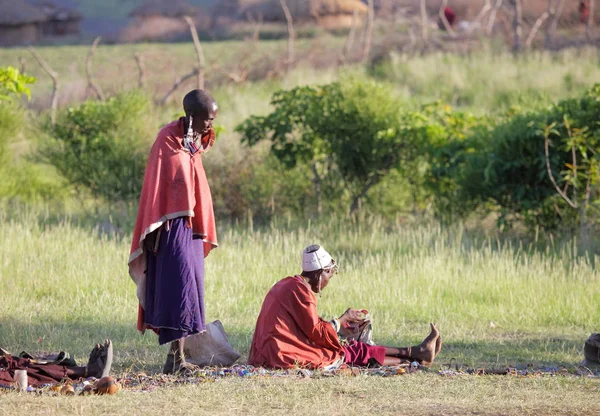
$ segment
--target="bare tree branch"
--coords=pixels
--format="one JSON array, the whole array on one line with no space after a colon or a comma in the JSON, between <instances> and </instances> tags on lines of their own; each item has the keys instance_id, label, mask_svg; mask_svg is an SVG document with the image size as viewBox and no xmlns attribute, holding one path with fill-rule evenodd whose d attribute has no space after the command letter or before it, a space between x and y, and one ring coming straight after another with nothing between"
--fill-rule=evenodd
<instances>
[{"instance_id":1,"label":"bare tree branch","mask_svg":"<svg viewBox=\"0 0 600 416\"><path fill-rule=\"evenodd\" d=\"M143 89L145 88L146 84L146 68L144 62L144 58L142 54L138 52L134 52L134 58L136 62L138 69L138 88Z\"/></svg>"},{"instance_id":2,"label":"bare tree branch","mask_svg":"<svg viewBox=\"0 0 600 416\"><path fill-rule=\"evenodd\" d=\"M97 47L101 40L99 35L93 42L88 52L86 59L86 68L87 80L88 82L87 87L93 91L96 96L98 100L104 100L105 96L101 88L96 83L93 78L92 69L92 59L95 53Z\"/></svg>"},{"instance_id":3,"label":"bare tree branch","mask_svg":"<svg viewBox=\"0 0 600 416\"><path fill-rule=\"evenodd\" d=\"M288 7L286 0L279 0L281 6L283 10L286 20L287 24L288 36L288 54L287 58L286 67L288 73L291 69L295 59L294 50L294 40L296 36L294 29L292 16Z\"/></svg>"},{"instance_id":4,"label":"bare tree branch","mask_svg":"<svg viewBox=\"0 0 600 416\"><path fill-rule=\"evenodd\" d=\"M473 23L479 23L488 12L492 9L491 0L485 0L485 4L477 15L473 20Z\"/></svg>"},{"instance_id":5,"label":"bare tree branch","mask_svg":"<svg viewBox=\"0 0 600 416\"><path fill-rule=\"evenodd\" d=\"M23 74L26 72L27 64L26 59L25 61L24 57L20 56L19 59L20 66L19 68L19 72Z\"/></svg>"},{"instance_id":6,"label":"bare tree branch","mask_svg":"<svg viewBox=\"0 0 600 416\"><path fill-rule=\"evenodd\" d=\"M414 48L417 42L416 36L413 29L411 25L409 24L407 28L407 31L409 38L411 46L411 48Z\"/></svg>"},{"instance_id":7,"label":"bare tree branch","mask_svg":"<svg viewBox=\"0 0 600 416\"><path fill-rule=\"evenodd\" d=\"M537 33L546 20L550 17L550 11L548 10L542 14L536 21L533 26L526 40L525 44L526 48L530 48ZM551 5L553 0L550 0Z\"/></svg>"},{"instance_id":8,"label":"bare tree branch","mask_svg":"<svg viewBox=\"0 0 600 416\"><path fill-rule=\"evenodd\" d=\"M578 205L574 202L561 190L556 181L552 173L550 163L549 148L549 144L550 140L547 134L545 136L545 155L547 172L550 179L553 185L560 196L573 208L577 209Z\"/></svg>"},{"instance_id":9,"label":"bare tree branch","mask_svg":"<svg viewBox=\"0 0 600 416\"><path fill-rule=\"evenodd\" d=\"M361 60L363 62L369 58L370 52L372 44L373 31L374 23L374 7L373 0L368 0L368 4L367 25L365 33L365 37L364 39Z\"/></svg>"},{"instance_id":10,"label":"bare tree branch","mask_svg":"<svg viewBox=\"0 0 600 416\"><path fill-rule=\"evenodd\" d=\"M252 38L253 42L258 42L259 40L261 27L262 27L264 20L262 13L259 13L257 19L254 19L254 17L252 13L248 12L246 15L247 20L254 25L254 29Z\"/></svg>"},{"instance_id":11,"label":"bare tree branch","mask_svg":"<svg viewBox=\"0 0 600 416\"><path fill-rule=\"evenodd\" d=\"M197 72L197 89L204 89L205 81L205 59L204 55L197 32L195 24L190 16L184 16L183 19L188 24L195 48L197 56L198 61Z\"/></svg>"},{"instance_id":12,"label":"bare tree branch","mask_svg":"<svg viewBox=\"0 0 600 416\"><path fill-rule=\"evenodd\" d=\"M521 49L521 42L523 30L522 25L522 0L511 0L512 5L514 9L513 24L513 37L514 35L513 44L513 52L518 53Z\"/></svg>"},{"instance_id":13,"label":"bare tree branch","mask_svg":"<svg viewBox=\"0 0 600 416\"><path fill-rule=\"evenodd\" d=\"M595 0L589 0L589 13L587 22L586 27L586 35L589 40L591 40L593 36L593 28L595 21Z\"/></svg>"},{"instance_id":14,"label":"bare tree branch","mask_svg":"<svg viewBox=\"0 0 600 416\"><path fill-rule=\"evenodd\" d=\"M448 0L442 0L439 11L439 17L447 33L452 37L456 37L456 33L452 27L445 14L445 8L446 8L448 4Z\"/></svg>"},{"instance_id":15,"label":"bare tree branch","mask_svg":"<svg viewBox=\"0 0 600 416\"><path fill-rule=\"evenodd\" d=\"M552 46L558 23L566 0L550 0L551 3L550 8L550 17L551 21L549 25L547 25L546 30L544 42L544 47L548 48Z\"/></svg>"},{"instance_id":16,"label":"bare tree branch","mask_svg":"<svg viewBox=\"0 0 600 416\"><path fill-rule=\"evenodd\" d=\"M51 103L51 125L54 126L56 122L56 115L58 107L58 97L60 86L58 78L58 75L49 65L35 50L31 45L28 48L29 51L39 64L51 78L53 83L53 89Z\"/></svg>"},{"instance_id":17,"label":"bare tree branch","mask_svg":"<svg viewBox=\"0 0 600 416\"><path fill-rule=\"evenodd\" d=\"M198 69L194 67L193 71L183 76L176 79L173 86L172 87L165 95L160 101L160 105L164 105L167 104L170 99L172 95L179 87L182 83L193 77L198 74Z\"/></svg>"},{"instance_id":18,"label":"bare tree branch","mask_svg":"<svg viewBox=\"0 0 600 416\"><path fill-rule=\"evenodd\" d=\"M338 65L343 66L347 60L348 55L353 46L355 35L358 18L358 12L359 11L355 10L352 17L351 26L346 39L341 53L338 59Z\"/></svg>"},{"instance_id":19,"label":"bare tree branch","mask_svg":"<svg viewBox=\"0 0 600 416\"><path fill-rule=\"evenodd\" d=\"M428 38L428 28L429 24L428 20L426 4L426 0L420 0L421 25L422 27L422 37L425 42Z\"/></svg>"},{"instance_id":20,"label":"bare tree branch","mask_svg":"<svg viewBox=\"0 0 600 416\"><path fill-rule=\"evenodd\" d=\"M498 10L502 7L503 0L496 0L496 2L491 10L489 20L488 19L487 32L488 36L492 36L493 29L495 22Z\"/></svg>"}]
</instances>

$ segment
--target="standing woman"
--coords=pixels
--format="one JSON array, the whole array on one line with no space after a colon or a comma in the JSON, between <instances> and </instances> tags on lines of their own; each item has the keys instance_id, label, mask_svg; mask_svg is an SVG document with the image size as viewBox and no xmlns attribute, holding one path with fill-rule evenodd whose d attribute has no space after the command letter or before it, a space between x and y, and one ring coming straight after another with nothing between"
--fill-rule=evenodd
<instances>
[{"instance_id":1,"label":"standing woman","mask_svg":"<svg viewBox=\"0 0 600 416\"><path fill-rule=\"evenodd\" d=\"M157 332L160 345L171 343L169 354L163 371L167 373L176 372L194 368L184 358L185 337L205 331L204 284L204 259L217 244L216 230L211 195L201 157L214 144L215 136L213 122L217 115L218 107L214 99L204 91L198 89L190 92L182 99L185 116L164 126L159 132L150 153L145 173L129 260L129 273L136 284L139 303L137 328L143 333L147 328Z\"/></svg>"}]
</instances>

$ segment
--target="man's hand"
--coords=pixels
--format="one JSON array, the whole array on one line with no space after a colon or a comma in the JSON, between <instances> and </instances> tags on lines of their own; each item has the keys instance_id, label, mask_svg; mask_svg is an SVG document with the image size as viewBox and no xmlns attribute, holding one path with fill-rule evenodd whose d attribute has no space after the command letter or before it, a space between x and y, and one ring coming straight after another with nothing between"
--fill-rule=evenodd
<instances>
[{"instance_id":1,"label":"man's hand","mask_svg":"<svg viewBox=\"0 0 600 416\"><path fill-rule=\"evenodd\" d=\"M370 323L370 320L367 319L367 315L364 310L349 309L339 318L340 322L340 333L343 337L353 339L357 339L360 335L364 327Z\"/></svg>"},{"instance_id":2,"label":"man's hand","mask_svg":"<svg viewBox=\"0 0 600 416\"><path fill-rule=\"evenodd\" d=\"M345 311L343 315L339 317L339 320L342 328L353 327L358 327L362 325L365 321L366 314L362 310L352 309L350 308Z\"/></svg>"}]
</instances>

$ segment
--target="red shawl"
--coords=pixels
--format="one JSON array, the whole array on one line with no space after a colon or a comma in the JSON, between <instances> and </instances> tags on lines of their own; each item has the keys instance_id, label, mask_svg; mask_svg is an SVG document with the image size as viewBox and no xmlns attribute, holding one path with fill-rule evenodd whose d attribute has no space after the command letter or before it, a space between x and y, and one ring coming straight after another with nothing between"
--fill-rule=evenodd
<instances>
[{"instance_id":1,"label":"red shawl","mask_svg":"<svg viewBox=\"0 0 600 416\"><path fill-rule=\"evenodd\" d=\"M285 369L295 367L322 368L328 366L342 358L344 353L337 334L332 324L318 317L316 306L316 297L299 276L285 278L274 285L268 293L263 303L257 322L249 355L248 364L270 368L281 368Z\"/></svg>"},{"instance_id":2,"label":"red shawl","mask_svg":"<svg viewBox=\"0 0 600 416\"><path fill-rule=\"evenodd\" d=\"M128 264L130 274L137 286L137 294L140 304L138 319L138 330L143 331L143 309L145 304L146 254L144 244L146 236L156 230L168 220L185 216L189 216L194 235L200 236L204 243L204 257L208 255L212 248L218 246L211 194L202 162L201 153L208 150L214 143L215 135L213 130L201 139L203 149L193 154L183 147L184 125L184 117L161 128L151 150L145 172Z\"/></svg>"}]
</instances>

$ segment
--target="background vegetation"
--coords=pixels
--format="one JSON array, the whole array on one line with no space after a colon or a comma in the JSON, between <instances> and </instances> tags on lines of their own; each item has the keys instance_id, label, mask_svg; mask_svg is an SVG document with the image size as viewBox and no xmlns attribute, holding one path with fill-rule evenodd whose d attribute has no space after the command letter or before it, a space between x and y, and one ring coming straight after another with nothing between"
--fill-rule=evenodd
<instances>
[{"instance_id":1,"label":"background vegetation","mask_svg":"<svg viewBox=\"0 0 600 416\"><path fill-rule=\"evenodd\" d=\"M600 323L597 237L598 118L600 69L597 49L569 49L558 52L532 52L518 56L486 47L466 56L439 52L421 55L394 53L373 64L326 69L312 64L240 84L230 84L221 72L239 70L236 55L248 42L212 42L204 47L211 69L206 84L220 104L220 134L214 148L204 158L218 218L220 247L207 259L207 319L221 319L244 363L261 301L269 287L281 277L298 272L298 253L306 244L318 242L329 248L343 268L318 303L323 317L338 315L349 306L369 309L374 319L377 343L411 345L423 338L429 321L437 321L446 343L433 371L452 363L464 367L563 366L572 373L580 361L583 341ZM182 113L178 102L157 106L181 68L194 65L189 45L131 45L99 47L95 58L97 81L110 97L104 101L90 100L83 76L82 47L40 48L39 53L64 77L61 107L54 127L46 109L52 85L35 65L25 71L36 77L31 100L5 99L0 102L0 143L5 159L0 168L0 281L7 295L0 304L0 341L12 352L70 350L81 363L93 345L106 337L113 339L117 353L114 373L159 372L166 352L151 333L142 337L135 332L136 300L134 287L127 275L126 262L143 166L157 130ZM432 372L390 379L371 377L320 379L232 379L140 395L124 392L112 398L25 397L1 393L0 412L119 414L126 408L150 414L190 410L194 413L279 413L283 410L331 413L414 413L559 414L594 413L600 404L598 379L566 376L530 378L459 377L445 379ZM144 49L149 78L140 92L132 52ZM299 42L300 51L331 53L342 43L335 39L327 47L311 41ZM250 62L286 48L281 42L260 42ZM0 50L0 66L17 66L23 49ZM550 168L559 188L577 207L572 209L550 181L544 154L548 139ZM321 188L315 186L313 164L322 176ZM581 209L590 182L584 218Z\"/></svg>"}]
</instances>

